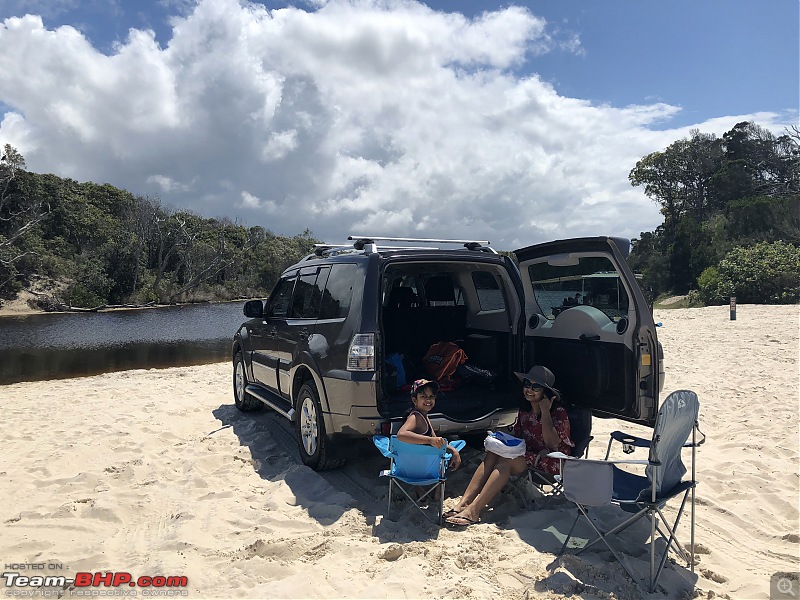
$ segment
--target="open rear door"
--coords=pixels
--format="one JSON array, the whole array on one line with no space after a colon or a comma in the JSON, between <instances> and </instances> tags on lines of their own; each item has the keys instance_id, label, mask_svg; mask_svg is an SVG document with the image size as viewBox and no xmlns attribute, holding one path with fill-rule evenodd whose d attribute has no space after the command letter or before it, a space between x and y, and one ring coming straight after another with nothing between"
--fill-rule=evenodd
<instances>
[{"instance_id":1,"label":"open rear door","mask_svg":"<svg viewBox=\"0 0 800 600\"><path fill-rule=\"evenodd\" d=\"M565 402L590 409L598 416L612 417L653 427L658 408L658 397L663 385L662 355L650 309L634 275L626 261L630 246L629 240L609 236L555 241L516 250L525 295L524 358L526 370L536 363L547 366L556 375L556 386L561 392Z\"/></svg>"}]
</instances>

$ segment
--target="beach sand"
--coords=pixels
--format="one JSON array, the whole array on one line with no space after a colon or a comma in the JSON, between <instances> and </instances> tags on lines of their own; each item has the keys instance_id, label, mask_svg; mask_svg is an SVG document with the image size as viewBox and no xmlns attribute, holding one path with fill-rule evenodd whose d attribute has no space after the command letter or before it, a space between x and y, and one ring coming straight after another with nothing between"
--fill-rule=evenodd
<instances>
[{"instance_id":1,"label":"beach sand","mask_svg":"<svg viewBox=\"0 0 800 600\"><path fill-rule=\"evenodd\" d=\"M598 547L579 556L556 554L576 512L565 501L537 511L524 510L510 493L501 495L480 524L461 530L434 527L402 502L385 518L387 484L377 473L388 466L368 440L353 445L354 458L341 470L317 474L300 463L290 424L269 411L243 415L233 407L230 364L112 373L91 377L0 386L2 417L0 552L6 572L73 577L77 572L125 572L134 576L186 576L189 598L692 598L769 598L771 574L800 571L798 416L798 306L738 306L736 322L729 319L728 306L656 311L667 374L664 392L688 388L700 395L700 425L708 440L698 451L696 547L699 561L694 575L680 563L667 565L656 593L644 596L610 554ZM590 458L603 458L610 430L621 429L649 437L652 431L616 421L595 419ZM642 524L616 540L625 547L630 567L646 575L647 557L639 543L648 528ZM462 492L482 454L465 450L465 465L448 479L446 505ZM679 537L688 542L690 520L684 516ZM611 506L597 511L602 520L618 515ZM145 593L149 589L124 587L116 591ZM19 563L45 567L20 571Z\"/></svg>"}]
</instances>

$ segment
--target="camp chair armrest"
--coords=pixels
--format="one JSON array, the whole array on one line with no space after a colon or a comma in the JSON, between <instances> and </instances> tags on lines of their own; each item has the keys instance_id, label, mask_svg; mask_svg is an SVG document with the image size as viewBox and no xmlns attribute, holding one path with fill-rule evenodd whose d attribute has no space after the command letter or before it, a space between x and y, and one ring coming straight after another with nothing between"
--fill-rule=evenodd
<instances>
[{"instance_id":1,"label":"camp chair armrest","mask_svg":"<svg viewBox=\"0 0 800 600\"><path fill-rule=\"evenodd\" d=\"M373 435L373 442L376 447L381 453L384 457L392 459L396 456L393 452L389 450L389 437L384 435Z\"/></svg>"},{"instance_id":2,"label":"camp chair armrest","mask_svg":"<svg viewBox=\"0 0 800 600\"><path fill-rule=\"evenodd\" d=\"M460 452L466 445L466 440L455 440L451 442L446 440L445 440L447 445L453 447L456 451ZM452 453L448 451L444 455L444 459L448 462L452 457Z\"/></svg>"},{"instance_id":3,"label":"camp chair armrest","mask_svg":"<svg viewBox=\"0 0 800 600\"><path fill-rule=\"evenodd\" d=\"M636 460L632 459L628 460L622 459L616 460L604 460L582 459L567 455L561 452L551 452L547 454L548 457L556 459L576 461L577 460L596 463L617 464L629 464L648 465L652 464L649 460Z\"/></svg>"},{"instance_id":4,"label":"camp chair armrest","mask_svg":"<svg viewBox=\"0 0 800 600\"><path fill-rule=\"evenodd\" d=\"M548 452L546 455L547 457L556 459L573 460L578 460L578 458L571 456L565 454L559 451L554 452Z\"/></svg>"},{"instance_id":5,"label":"camp chair armrest","mask_svg":"<svg viewBox=\"0 0 800 600\"><path fill-rule=\"evenodd\" d=\"M611 433L610 437L617 442L632 445L638 447L642 447L649 448L651 445L651 440L635 436L618 430Z\"/></svg>"}]
</instances>

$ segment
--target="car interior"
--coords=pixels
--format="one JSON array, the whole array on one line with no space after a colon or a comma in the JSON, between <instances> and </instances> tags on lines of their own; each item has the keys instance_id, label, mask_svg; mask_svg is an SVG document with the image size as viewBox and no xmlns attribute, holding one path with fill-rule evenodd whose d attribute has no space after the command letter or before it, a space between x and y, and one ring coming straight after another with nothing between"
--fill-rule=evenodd
<instances>
[{"instance_id":1,"label":"car interior","mask_svg":"<svg viewBox=\"0 0 800 600\"><path fill-rule=\"evenodd\" d=\"M409 262L389 265L384 272L382 291L383 357L400 355L405 378L399 375L392 363L384 362L382 373L383 409L394 416L402 415L409 407L409 387L415 378L433 378L426 368L424 358L434 344L452 342L465 353L467 359L449 379L445 378L433 414L440 413L452 419L467 421L485 416L490 409L515 406L517 381L511 369L513 363L511 331L522 310L509 278L504 270L493 265L460 262L446 263L429 263Z\"/></svg>"}]
</instances>

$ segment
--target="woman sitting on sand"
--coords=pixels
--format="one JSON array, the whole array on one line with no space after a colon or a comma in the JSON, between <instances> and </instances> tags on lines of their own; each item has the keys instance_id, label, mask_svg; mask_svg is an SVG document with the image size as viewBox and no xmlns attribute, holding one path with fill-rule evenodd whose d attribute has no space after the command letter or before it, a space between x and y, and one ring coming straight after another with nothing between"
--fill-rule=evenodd
<instances>
[{"instance_id":1,"label":"woman sitting on sand","mask_svg":"<svg viewBox=\"0 0 800 600\"><path fill-rule=\"evenodd\" d=\"M525 401L522 405L513 430L513 435L526 441L526 455L510 459L488 452L477 469L458 504L444 515L448 525L467 526L479 522L480 513L494 498L508 481L511 475L519 476L532 466L556 475L559 469L558 460L538 456L543 451L559 451L570 456L574 444L570 438L570 426L566 409L553 403L561 398L554 386L555 378L552 372L545 367L536 365L527 374L515 373L523 383L523 394Z\"/></svg>"}]
</instances>

